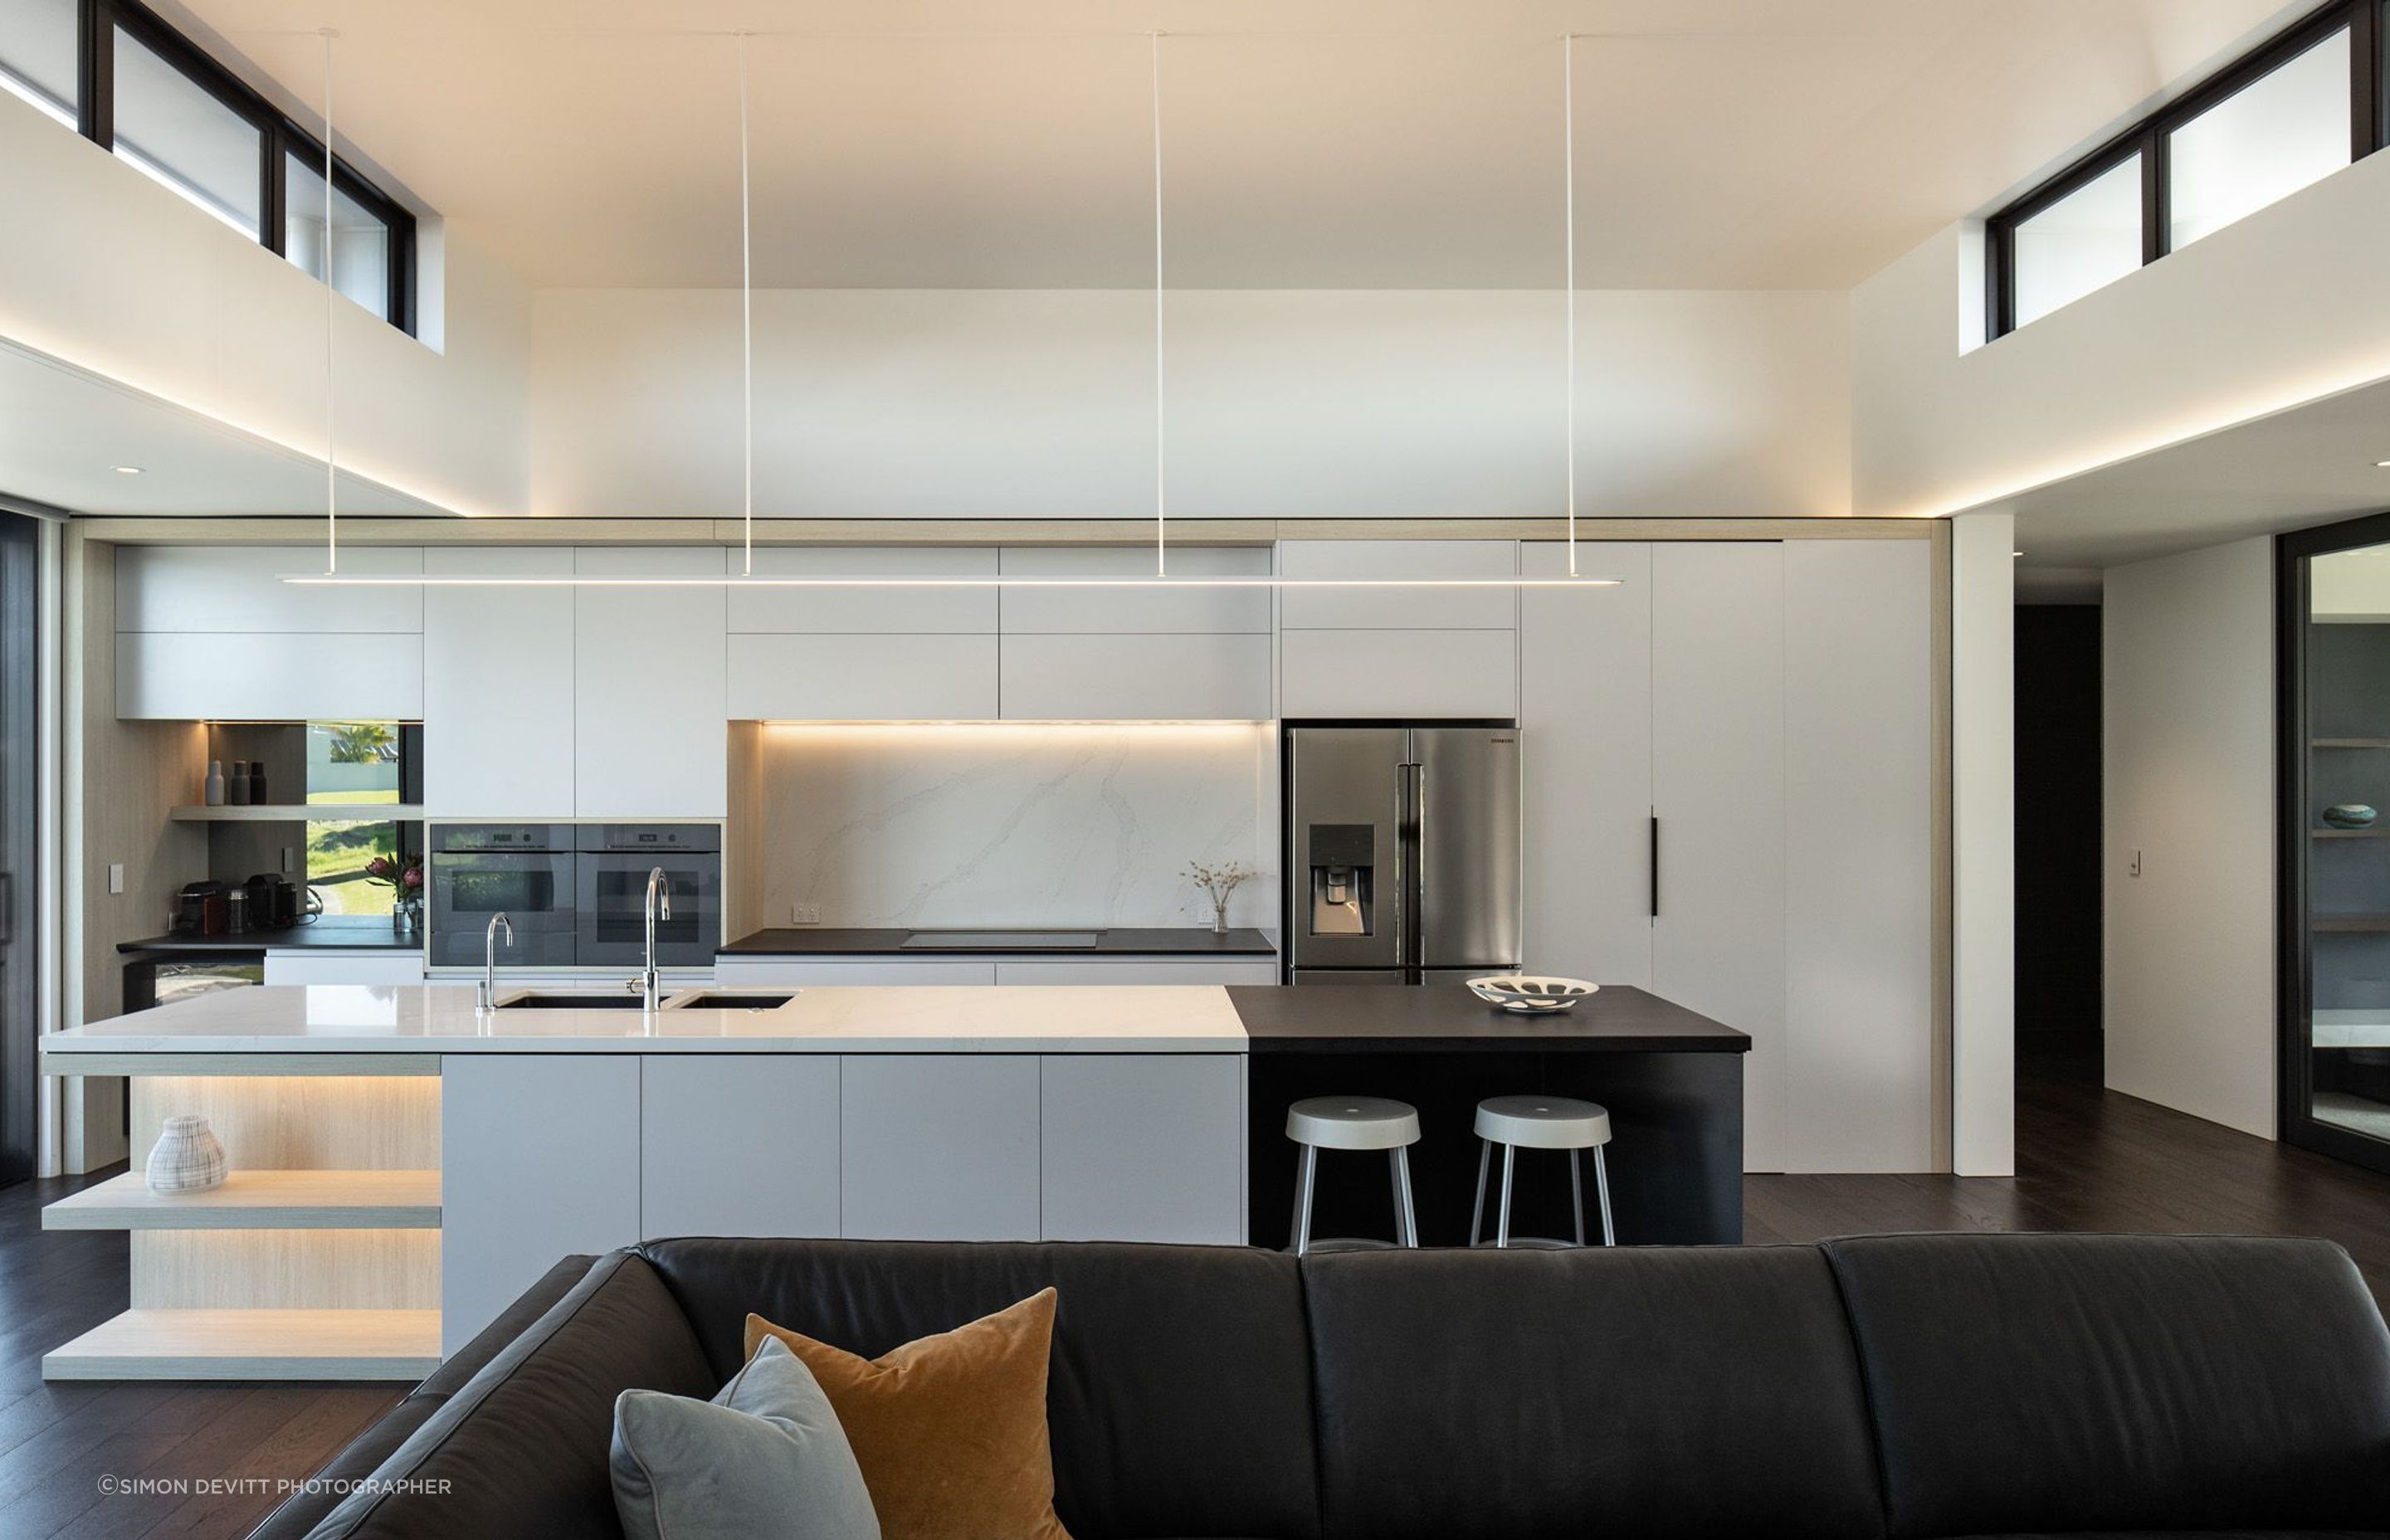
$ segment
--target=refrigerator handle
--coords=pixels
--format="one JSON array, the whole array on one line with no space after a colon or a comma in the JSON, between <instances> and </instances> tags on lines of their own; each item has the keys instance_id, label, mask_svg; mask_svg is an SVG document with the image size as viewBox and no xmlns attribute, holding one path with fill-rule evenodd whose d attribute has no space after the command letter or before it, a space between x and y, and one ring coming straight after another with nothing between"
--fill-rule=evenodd
<instances>
[{"instance_id":1,"label":"refrigerator handle","mask_svg":"<svg viewBox=\"0 0 2390 1540\"><path fill-rule=\"evenodd\" d=\"M1654 810L1649 817L1649 916L1656 919L1660 915L1661 825L1657 814Z\"/></svg>"},{"instance_id":2,"label":"refrigerator handle","mask_svg":"<svg viewBox=\"0 0 2390 1540\"><path fill-rule=\"evenodd\" d=\"M1409 763L1401 767L1410 810L1405 833L1407 861L1401 962L1415 976L1424 966L1425 824L1424 764ZM1406 982L1424 982L1421 976Z\"/></svg>"}]
</instances>

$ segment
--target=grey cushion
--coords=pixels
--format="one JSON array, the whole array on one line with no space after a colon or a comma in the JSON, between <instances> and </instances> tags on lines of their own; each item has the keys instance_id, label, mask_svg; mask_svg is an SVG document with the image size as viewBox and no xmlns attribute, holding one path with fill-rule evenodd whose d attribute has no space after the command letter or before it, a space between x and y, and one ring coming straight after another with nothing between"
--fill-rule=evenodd
<instances>
[{"instance_id":1,"label":"grey cushion","mask_svg":"<svg viewBox=\"0 0 2390 1540\"><path fill-rule=\"evenodd\" d=\"M642 1389L624 1390L617 1400L610 1470L618 1513L629 1540L749 1540L752 1537L783 1537L787 1540L880 1540L880 1530L858 1466L832 1406L809 1370L782 1342L768 1339L710 1402Z\"/></svg>"}]
</instances>

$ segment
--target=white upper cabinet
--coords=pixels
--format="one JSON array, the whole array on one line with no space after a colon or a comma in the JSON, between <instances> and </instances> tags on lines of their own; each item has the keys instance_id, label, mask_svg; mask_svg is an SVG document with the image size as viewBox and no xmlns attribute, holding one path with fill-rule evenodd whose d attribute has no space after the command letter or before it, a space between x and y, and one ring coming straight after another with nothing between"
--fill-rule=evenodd
<instances>
[{"instance_id":1,"label":"white upper cabinet","mask_svg":"<svg viewBox=\"0 0 2390 1540\"><path fill-rule=\"evenodd\" d=\"M728 600L728 630L733 634L995 634L998 628L998 597L993 587L928 587L867 585L846 588L733 588ZM760 576L916 579L944 576L993 577L999 570L995 547L761 547L753 553L753 573ZM734 548L728 554L730 572L739 571L741 553Z\"/></svg>"},{"instance_id":2,"label":"white upper cabinet","mask_svg":"<svg viewBox=\"0 0 2390 1540\"><path fill-rule=\"evenodd\" d=\"M1287 629L1509 629L1517 624L1518 590L1510 587L1430 588L1392 586L1345 589L1288 589L1283 593L1282 623ZM1295 540L1279 545L1279 568L1284 577L1387 580L1427 578L1510 578L1518 574L1518 543L1481 540L1390 541Z\"/></svg>"},{"instance_id":3,"label":"white upper cabinet","mask_svg":"<svg viewBox=\"0 0 2390 1540\"><path fill-rule=\"evenodd\" d=\"M1262 720L1271 716L1271 639L1264 635L1114 634L1006 635L1001 642L1001 715L1014 720Z\"/></svg>"},{"instance_id":4,"label":"white upper cabinet","mask_svg":"<svg viewBox=\"0 0 2390 1540\"><path fill-rule=\"evenodd\" d=\"M351 588L296 585L280 581L285 574L315 574L326 570L325 545L287 546L119 546L115 558L116 631L137 633L290 634L416 634L422 630L423 597L420 587ZM351 545L340 551L339 569L344 574L418 573L423 571L420 548Z\"/></svg>"},{"instance_id":5,"label":"white upper cabinet","mask_svg":"<svg viewBox=\"0 0 2390 1540\"><path fill-rule=\"evenodd\" d=\"M581 816L623 818L726 816L727 733L726 591L714 585L685 588L583 587L573 590L575 810ZM692 547L579 547L575 570L584 574L722 576L727 553L718 545Z\"/></svg>"},{"instance_id":6,"label":"white upper cabinet","mask_svg":"<svg viewBox=\"0 0 2390 1540\"><path fill-rule=\"evenodd\" d=\"M733 634L728 639L728 712L733 719L771 721L982 720L998 716L998 637L990 634Z\"/></svg>"},{"instance_id":7,"label":"white upper cabinet","mask_svg":"<svg viewBox=\"0 0 2390 1540\"><path fill-rule=\"evenodd\" d=\"M1271 593L1266 587L1046 588L1025 586L1002 589L1002 631L1008 635L1040 634L1155 633L1267 635L1272 629ZM1150 578L1155 573L1156 552L1150 545L1115 547L1005 547L1000 554L1005 575ZM1167 564L1173 577L1267 576L1272 571L1272 554L1267 547L1174 546L1167 551Z\"/></svg>"},{"instance_id":8,"label":"white upper cabinet","mask_svg":"<svg viewBox=\"0 0 2390 1540\"><path fill-rule=\"evenodd\" d=\"M430 815L443 818L537 819L569 817L575 810L574 590L568 587L456 586L424 589L425 800ZM570 547L433 547L424 551L424 571L433 574L572 575L575 554Z\"/></svg>"},{"instance_id":9,"label":"white upper cabinet","mask_svg":"<svg viewBox=\"0 0 2390 1540\"><path fill-rule=\"evenodd\" d=\"M1285 718L1392 718L1511 719L1518 712L1518 633L1506 627L1499 630L1287 630L1281 636L1280 712Z\"/></svg>"}]
</instances>

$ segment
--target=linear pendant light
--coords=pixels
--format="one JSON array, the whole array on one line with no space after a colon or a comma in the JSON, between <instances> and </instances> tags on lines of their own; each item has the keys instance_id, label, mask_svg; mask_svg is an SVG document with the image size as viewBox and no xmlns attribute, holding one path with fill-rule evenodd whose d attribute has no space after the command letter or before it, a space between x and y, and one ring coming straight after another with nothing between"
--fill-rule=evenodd
<instances>
[{"instance_id":1,"label":"linear pendant light","mask_svg":"<svg viewBox=\"0 0 2390 1540\"><path fill-rule=\"evenodd\" d=\"M1279 574L1172 574L1168 568L1162 33L1149 33L1153 208L1155 565L1151 575L1053 574L954 574L883 576L755 574L753 568L753 356L749 32L736 32L739 117L742 339L742 569L738 574L706 575L341 573L337 570L337 537L328 537L328 564L323 574L286 574L280 581L296 585L358 587L775 588L951 588L1497 589L1620 586L1621 579L1580 576L1577 562L1574 445L1575 348L1573 92L1569 51L1574 39L1563 36L1563 93L1565 248L1567 576L1290 577ZM327 206L328 222L330 154L330 37L327 31ZM327 379L329 397L330 350L328 248ZM331 437L328 419L328 478Z\"/></svg>"}]
</instances>

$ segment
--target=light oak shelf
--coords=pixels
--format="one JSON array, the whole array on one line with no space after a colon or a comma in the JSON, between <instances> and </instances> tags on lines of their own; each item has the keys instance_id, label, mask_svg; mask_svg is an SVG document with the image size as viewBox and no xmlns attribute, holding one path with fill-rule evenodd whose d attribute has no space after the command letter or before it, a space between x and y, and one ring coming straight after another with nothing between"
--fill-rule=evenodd
<instances>
[{"instance_id":1,"label":"light oak shelf","mask_svg":"<svg viewBox=\"0 0 2390 1540\"><path fill-rule=\"evenodd\" d=\"M286 1170L233 1172L222 1187L203 1192L162 1196L150 1192L142 1174L130 1172L47 1205L42 1213L45 1229L295 1229L439 1228L441 1222L441 1174L435 1170Z\"/></svg>"},{"instance_id":2,"label":"light oak shelf","mask_svg":"<svg viewBox=\"0 0 2390 1540\"><path fill-rule=\"evenodd\" d=\"M2310 739L2311 747L2315 749L2357 750L2374 750L2390 749L2390 737L2319 737Z\"/></svg>"},{"instance_id":3,"label":"light oak shelf","mask_svg":"<svg viewBox=\"0 0 2390 1540\"><path fill-rule=\"evenodd\" d=\"M2311 830L2313 838L2319 840L2359 840L2390 838L2390 827L2374 828L2369 827L2354 828L2321 828Z\"/></svg>"},{"instance_id":4,"label":"light oak shelf","mask_svg":"<svg viewBox=\"0 0 2390 1540\"><path fill-rule=\"evenodd\" d=\"M43 1372L46 1380L412 1380L427 1376L441 1362L438 1310L358 1309L136 1309L126 1311L44 1356Z\"/></svg>"},{"instance_id":5,"label":"light oak shelf","mask_svg":"<svg viewBox=\"0 0 2390 1540\"><path fill-rule=\"evenodd\" d=\"M170 810L170 819L179 822L258 822L392 820L400 821L420 821L425 815L422 804L310 802L299 804L184 805Z\"/></svg>"},{"instance_id":6,"label":"light oak shelf","mask_svg":"<svg viewBox=\"0 0 2390 1540\"><path fill-rule=\"evenodd\" d=\"M2372 933L2390 932L2390 914L2325 914L2312 916L2309 930L2319 933Z\"/></svg>"}]
</instances>

